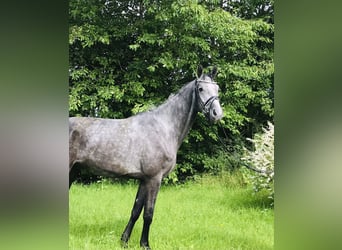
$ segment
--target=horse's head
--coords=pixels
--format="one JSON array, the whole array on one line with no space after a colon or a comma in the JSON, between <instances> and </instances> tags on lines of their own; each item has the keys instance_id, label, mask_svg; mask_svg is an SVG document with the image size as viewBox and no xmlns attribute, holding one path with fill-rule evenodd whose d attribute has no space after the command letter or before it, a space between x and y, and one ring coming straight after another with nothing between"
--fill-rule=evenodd
<instances>
[{"instance_id":1,"label":"horse's head","mask_svg":"<svg viewBox=\"0 0 342 250\"><path fill-rule=\"evenodd\" d=\"M217 73L217 69L215 66L209 74L202 74L202 67L199 67L197 73L199 77L196 79L195 88L197 99L198 106L199 108L210 122L213 123L219 120L223 117L223 111L220 104L219 100L218 95L219 86L217 84L214 79Z\"/></svg>"}]
</instances>

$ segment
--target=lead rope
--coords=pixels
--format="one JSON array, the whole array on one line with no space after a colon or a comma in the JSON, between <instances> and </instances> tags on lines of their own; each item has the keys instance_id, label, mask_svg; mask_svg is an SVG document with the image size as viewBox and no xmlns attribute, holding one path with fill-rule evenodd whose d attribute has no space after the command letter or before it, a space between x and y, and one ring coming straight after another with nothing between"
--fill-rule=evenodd
<instances>
[{"instance_id":1,"label":"lead rope","mask_svg":"<svg viewBox=\"0 0 342 250\"><path fill-rule=\"evenodd\" d=\"M268 174L272 172L273 171L267 171L259 169L258 169L247 164L240 159L239 164L240 164L245 167L249 169L259 173ZM220 142L223 146L223 148L227 154L230 154L230 152L228 148L221 137L217 134L216 135ZM224 128L221 124L220 122L219 125L222 129L226 138L228 138L228 137Z\"/></svg>"}]
</instances>

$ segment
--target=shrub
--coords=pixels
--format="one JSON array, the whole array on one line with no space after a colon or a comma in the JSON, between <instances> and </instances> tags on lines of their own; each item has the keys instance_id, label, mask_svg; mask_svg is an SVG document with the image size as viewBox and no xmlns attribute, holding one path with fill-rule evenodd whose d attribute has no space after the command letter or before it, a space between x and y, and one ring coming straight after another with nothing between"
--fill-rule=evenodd
<instances>
[{"instance_id":1,"label":"shrub","mask_svg":"<svg viewBox=\"0 0 342 250\"><path fill-rule=\"evenodd\" d=\"M268 122L268 128L263 128L263 133L255 135L254 139L247 138L253 143L254 149L253 151L244 148L244 157L241 159L248 165L260 171L245 171L246 176L251 182L253 186L254 191L257 192L264 190L267 190L268 196L272 201L272 206L274 199L274 125L270 122Z\"/></svg>"}]
</instances>

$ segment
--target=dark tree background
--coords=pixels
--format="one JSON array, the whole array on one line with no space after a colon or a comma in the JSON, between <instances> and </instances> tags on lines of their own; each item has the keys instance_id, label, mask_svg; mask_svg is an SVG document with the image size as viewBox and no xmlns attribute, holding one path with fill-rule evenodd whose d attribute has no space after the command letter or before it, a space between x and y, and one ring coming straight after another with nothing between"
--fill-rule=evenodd
<instances>
[{"instance_id":1,"label":"dark tree background","mask_svg":"<svg viewBox=\"0 0 342 250\"><path fill-rule=\"evenodd\" d=\"M274 74L273 53L274 49L273 0L243 0L199 1L172 0L160 1L138 0L127 1L91 0L70 0L69 15L69 54L70 58L69 77L69 105L70 116L90 116L108 118L124 118L149 109L165 101L170 94L176 91L187 82L194 79L197 66L200 64L210 69L215 64L219 70L217 80L220 86L220 99L225 115L220 124L209 126L203 116L199 115L190 133L178 153L177 168L166 181L175 182L202 172L214 173L239 167L242 146L246 143L245 139L260 131L267 121L273 122L273 106Z\"/></svg>"}]
</instances>

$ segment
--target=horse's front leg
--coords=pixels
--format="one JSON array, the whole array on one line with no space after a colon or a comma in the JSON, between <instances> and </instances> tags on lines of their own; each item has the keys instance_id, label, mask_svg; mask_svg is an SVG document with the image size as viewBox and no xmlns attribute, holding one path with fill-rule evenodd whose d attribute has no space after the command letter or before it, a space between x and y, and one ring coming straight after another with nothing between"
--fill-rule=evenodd
<instances>
[{"instance_id":1,"label":"horse's front leg","mask_svg":"<svg viewBox=\"0 0 342 250\"><path fill-rule=\"evenodd\" d=\"M121 237L121 240L124 246L127 246L127 243L129 239L133 228L135 224L140 215L145 201L146 191L145 185L144 181L141 181L141 182L138 189L134 204L131 212L131 216L127 225Z\"/></svg>"},{"instance_id":2,"label":"horse's front leg","mask_svg":"<svg viewBox=\"0 0 342 250\"><path fill-rule=\"evenodd\" d=\"M146 189L147 189L145 202L144 207L144 212L143 217L144 221L143 225L143 229L140 242L141 247L145 248L146 250L150 250L149 241L149 232L150 226L152 222L155 204L157 196L158 193L160 188L161 182L161 178L157 177L159 178L153 178L147 181L146 184Z\"/></svg>"}]
</instances>

